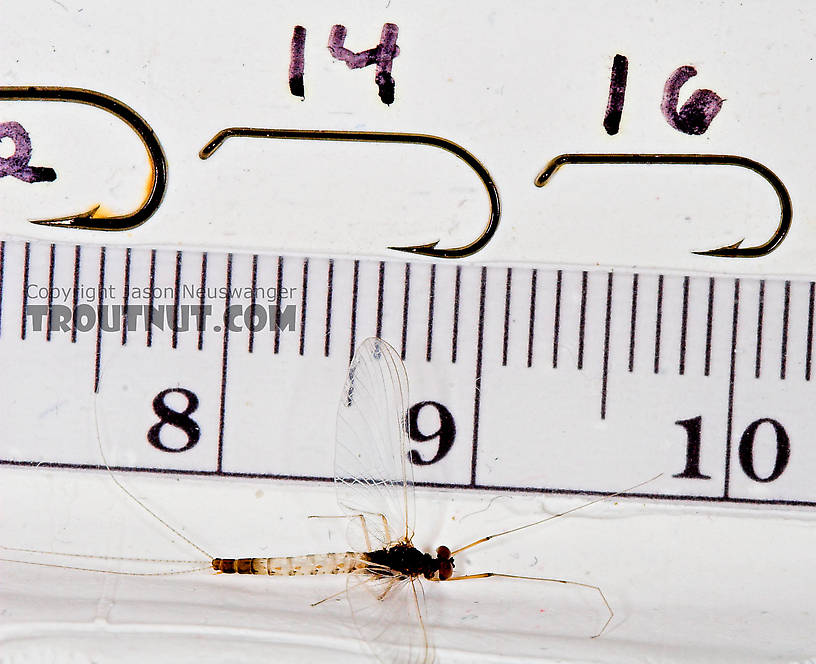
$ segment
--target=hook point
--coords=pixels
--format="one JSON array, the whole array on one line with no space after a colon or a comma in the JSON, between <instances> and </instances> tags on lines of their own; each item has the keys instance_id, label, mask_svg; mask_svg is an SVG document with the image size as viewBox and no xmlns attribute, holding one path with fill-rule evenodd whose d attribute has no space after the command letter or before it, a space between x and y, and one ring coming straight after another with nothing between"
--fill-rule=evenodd
<instances>
[{"instance_id":1,"label":"hook point","mask_svg":"<svg viewBox=\"0 0 816 664\"><path fill-rule=\"evenodd\" d=\"M398 251L415 254L430 256L434 256L443 255L445 250L436 250L436 247L440 240L437 240L423 245L401 246L403 247L389 246L388 249Z\"/></svg>"},{"instance_id":2,"label":"hook point","mask_svg":"<svg viewBox=\"0 0 816 664\"><path fill-rule=\"evenodd\" d=\"M30 220L30 223L37 225L53 227L78 228L94 230L105 230L104 226L98 223L100 221L104 221L104 217L98 218L94 216L102 205L98 204L86 211L81 213L59 218L44 219L36 220ZM98 221L94 224L88 222L92 220Z\"/></svg>"},{"instance_id":3,"label":"hook point","mask_svg":"<svg viewBox=\"0 0 816 664\"><path fill-rule=\"evenodd\" d=\"M740 247L744 240L744 238L736 242L735 243L714 249L702 251L693 251L692 253L696 255L719 257L737 257L742 256L745 250L741 250Z\"/></svg>"}]
</instances>

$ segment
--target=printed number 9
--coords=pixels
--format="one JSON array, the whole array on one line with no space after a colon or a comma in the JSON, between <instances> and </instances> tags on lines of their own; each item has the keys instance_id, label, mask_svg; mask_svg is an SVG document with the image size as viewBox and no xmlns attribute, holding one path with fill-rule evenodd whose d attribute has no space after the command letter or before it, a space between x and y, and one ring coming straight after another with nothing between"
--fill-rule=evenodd
<instances>
[{"instance_id":1,"label":"printed number 9","mask_svg":"<svg viewBox=\"0 0 816 664\"><path fill-rule=\"evenodd\" d=\"M445 457L452 447L456 433L456 429L453 417L449 410L441 404L433 401L425 401L412 405L408 412L409 435L412 441L425 442L435 438L439 439L437 450L431 459L424 460L416 449L412 449L409 454L410 461L415 465L431 465ZM435 408L437 412L439 421L439 429L430 433L424 433L419 430L418 419L422 409L429 406Z\"/></svg>"}]
</instances>

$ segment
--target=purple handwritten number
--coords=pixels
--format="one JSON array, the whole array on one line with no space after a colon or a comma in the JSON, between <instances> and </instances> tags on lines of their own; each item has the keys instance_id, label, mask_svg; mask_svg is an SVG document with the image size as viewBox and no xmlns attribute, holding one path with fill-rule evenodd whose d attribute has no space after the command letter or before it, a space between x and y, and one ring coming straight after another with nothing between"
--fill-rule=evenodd
<instances>
[{"instance_id":1,"label":"purple handwritten number","mask_svg":"<svg viewBox=\"0 0 816 664\"><path fill-rule=\"evenodd\" d=\"M611 73L608 103L603 123L606 132L610 135L618 134L624 104L628 71L628 58L617 53L614 58Z\"/></svg>"},{"instance_id":2,"label":"purple handwritten number","mask_svg":"<svg viewBox=\"0 0 816 664\"><path fill-rule=\"evenodd\" d=\"M293 33L291 44L289 75L289 86L291 94L305 99L304 81L303 77L304 71L304 54L306 35L306 29L302 26L295 26Z\"/></svg>"},{"instance_id":3,"label":"purple handwritten number","mask_svg":"<svg viewBox=\"0 0 816 664\"><path fill-rule=\"evenodd\" d=\"M346 63L350 69L356 69L375 64L375 82L378 87L379 96L383 103L389 105L394 102L395 94L395 83L391 73L393 61L399 54L400 50L396 43L398 35L398 26L391 23L384 23L379 44L374 48L359 52L353 52L345 47L346 29L343 25L334 25L330 34L328 47L333 57Z\"/></svg>"},{"instance_id":4,"label":"purple handwritten number","mask_svg":"<svg viewBox=\"0 0 816 664\"><path fill-rule=\"evenodd\" d=\"M661 106L661 110L668 124L679 131L691 135L699 135L704 133L721 109L724 100L713 91L706 89L696 89L678 111L677 107L680 88L691 78L697 75L697 70L691 66L682 66L675 70L666 82Z\"/></svg>"},{"instance_id":5,"label":"purple handwritten number","mask_svg":"<svg viewBox=\"0 0 816 664\"><path fill-rule=\"evenodd\" d=\"M35 167L29 166L32 148L31 140L29 135L22 125L14 121L0 123L0 139L9 138L13 141L15 148L14 153L9 157L0 157L0 178L9 175L28 183L53 181L57 178L55 171L48 167Z\"/></svg>"}]
</instances>

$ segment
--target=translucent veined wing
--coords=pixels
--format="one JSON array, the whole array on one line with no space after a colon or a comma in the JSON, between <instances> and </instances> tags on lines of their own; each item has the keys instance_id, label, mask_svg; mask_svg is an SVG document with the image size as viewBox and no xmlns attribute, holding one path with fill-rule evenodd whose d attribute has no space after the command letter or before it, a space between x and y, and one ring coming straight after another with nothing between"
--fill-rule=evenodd
<instances>
[{"instance_id":1,"label":"translucent veined wing","mask_svg":"<svg viewBox=\"0 0 816 664\"><path fill-rule=\"evenodd\" d=\"M338 409L334 474L339 506L349 515L364 514L368 533L375 539L370 544L387 546L401 539L413 537L414 500L413 471L408 458L408 437L406 421L408 405L408 381L405 368L397 351L386 342L377 338L368 338L360 344L351 362ZM352 538L352 545L362 546L362 540ZM359 519L349 527L360 526Z\"/></svg>"},{"instance_id":2,"label":"translucent veined wing","mask_svg":"<svg viewBox=\"0 0 816 664\"><path fill-rule=\"evenodd\" d=\"M379 575L374 571L361 570L350 575L347 581L347 594L355 624L361 637L368 645L379 660L385 664L431 664L434 660L434 653L429 641L424 619L426 612L423 588L419 580L404 576Z\"/></svg>"}]
</instances>

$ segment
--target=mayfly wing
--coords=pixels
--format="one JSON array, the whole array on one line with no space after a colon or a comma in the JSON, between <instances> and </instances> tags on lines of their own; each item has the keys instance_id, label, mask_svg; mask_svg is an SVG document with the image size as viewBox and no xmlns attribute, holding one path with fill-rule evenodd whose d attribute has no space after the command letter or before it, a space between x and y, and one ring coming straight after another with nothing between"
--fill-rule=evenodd
<instances>
[{"instance_id":1,"label":"mayfly wing","mask_svg":"<svg viewBox=\"0 0 816 664\"><path fill-rule=\"evenodd\" d=\"M362 639L366 642L379 660L385 664L429 664L435 660L422 616L426 615L424 595L421 582L413 578L399 575L377 574L376 570L361 570L349 576L347 583L347 595L352 611L353 619Z\"/></svg>"},{"instance_id":2,"label":"mayfly wing","mask_svg":"<svg viewBox=\"0 0 816 664\"><path fill-rule=\"evenodd\" d=\"M364 515L366 528L373 541L386 546L412 537L414 512L413 470L408 459L408 435L406 421L408 405L408 380L406 371L398 352L386 342L377 338L368 338L359 345L350 365L338 409L334 474L338 503L348 515Z\"/></svg>"}]
</instances>

